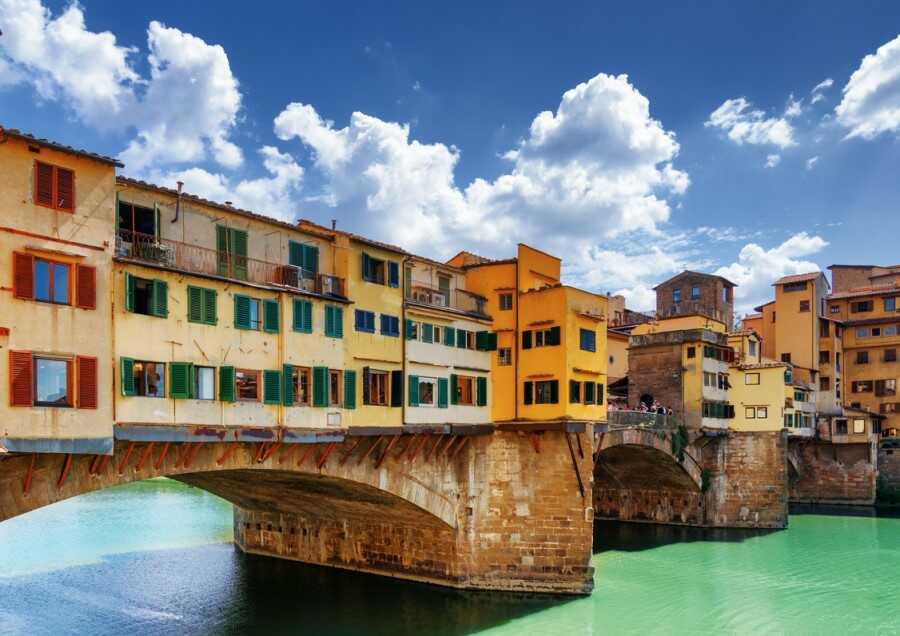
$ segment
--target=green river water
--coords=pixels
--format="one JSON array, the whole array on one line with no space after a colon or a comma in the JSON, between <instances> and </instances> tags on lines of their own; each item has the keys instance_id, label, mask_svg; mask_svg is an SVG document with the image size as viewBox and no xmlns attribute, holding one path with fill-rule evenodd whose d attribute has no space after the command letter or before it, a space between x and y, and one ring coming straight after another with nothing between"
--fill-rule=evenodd
<instances>
[{"instance_id":1,"label":"green river water","mask_svg":"<svg viewBox=\"0 0 900 636\"><path fill-rule=\"evenodd\" d=\"M595 538L596 587L592 597L576 599L531 598L456 592L435 587L245 555L231 545L231 505L211 495L168 480L151 480L70 499L0 524L0 634L52 635L69 634L369 634L430 636L477 633L490 635L664 633L900 634L900 519L866 516L792 515L788 531L760 533L687 530L671 527L598 523Z\"/></svg>"}]
</instances>

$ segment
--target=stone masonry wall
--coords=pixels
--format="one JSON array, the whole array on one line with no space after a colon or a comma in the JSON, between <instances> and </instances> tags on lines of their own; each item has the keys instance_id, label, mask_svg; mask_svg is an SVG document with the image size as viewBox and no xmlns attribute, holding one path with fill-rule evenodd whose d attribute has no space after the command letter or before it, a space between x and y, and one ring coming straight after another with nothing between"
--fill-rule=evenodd
<instances>
[{"instance_id":1,"label":"stone masonry wall","mask_svg":"<svg viewBox=\"0 0 900 636\"><path fill-rule=\"evenodd\" d=\"M895 505L900 504L900 439L887 439L880 442L878 452L878 487L877 496L880 504L888 504Z\"/></svg>"},{"instance_id":2,"label":"stone masonry wall","mask_svg":"<svg viewBox=\"0 0 900 636\"><path fill-rule=\"evenodd\" d=\"M642 395L648 394L664 405L674 410L678 415L682 415L683 400L681 379L682 373L681 350L680 343L663 347L643 347L630 349L628 358L629 370L628 402L631 407L638 406Z\"/></svg>"},{"instance_id":3,"label":"stone masonry wall","mask_svg":"<svg viewBox=\"0 0 900 636\"><path fill-rule=\"evenodd\" d=\"M803 440L790 440L790 452L798 470L792 472L790 484L790 501L800 503L824 503L866 505L874 504L876 484L876 467L872 462L875 452L870 444L834 444L827 442Z\"/></svg>"}]
</instances>

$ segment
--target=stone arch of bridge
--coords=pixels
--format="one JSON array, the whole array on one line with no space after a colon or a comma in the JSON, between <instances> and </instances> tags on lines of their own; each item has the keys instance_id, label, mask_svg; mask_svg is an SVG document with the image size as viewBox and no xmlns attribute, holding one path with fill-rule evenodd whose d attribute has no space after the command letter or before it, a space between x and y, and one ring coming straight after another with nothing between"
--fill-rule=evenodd
<instances>
[{"instance_id":1,"label":"stone arch of bridge","mask_svg":"<svg viewBox=\"0 0 900 636\"><path fill-rule=\"evenodd\" d=\"M594 472L596 485L611 488L661 490L674 490L700 492L702 488L702 470L688 447L680 457L673 453L671 437L672 433L646 429L619 429L601 434L598 439Z\"/></svg>"},{"instance_id":2,"label":"stone arch of bridge","mask_svg":"<svg viewBox=\"0 0 900 636\"><path fill-rule=\"evenodd\" d=\"M419 457L409 458L421 441L411 436L404 443L391 444L388 438L358 438L332 443L313 444L207 443L143 443L117 442L112 456L45 454L12 455L0 459L0 521L68 498L122 484L162 476L169 477L216 494L243 509L277 513L311 515L319 517L380 519L451 529L457 528L458 479L450 478L455 469L452 455L438 452L426 459L430 444L425 442Z\"/></svg>"}]
</instances>

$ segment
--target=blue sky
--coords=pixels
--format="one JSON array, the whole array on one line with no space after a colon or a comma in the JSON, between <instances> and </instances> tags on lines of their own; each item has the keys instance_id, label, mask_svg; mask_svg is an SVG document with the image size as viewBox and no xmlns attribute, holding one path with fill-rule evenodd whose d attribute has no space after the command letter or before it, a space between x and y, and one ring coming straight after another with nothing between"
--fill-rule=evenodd
<instances>
[{"instance_id":1,"label":"blue sky","mask_svg":"<svg viewBox=\"0 0 900 636\"><path fill-rule=\"evenodd\" d=\"M773 278L838 262L900 263L896 245L900 227L900 4L894 3L764 3L727 7L719 3L662 3L629 8L620 3L573 3L551 8L545 3L131 3L0 0L0 124L123 158L125 173L170 185L180 177L190 191L283 218L307 217L378 237L437 258L464 248L501 258L520 240L565 256L567 280L590 289L624 293L637 309L649 306L652 285L685 267L723 273L739 283L738 304L743 310L768 296Z\"/></svg>"}]
</instances>

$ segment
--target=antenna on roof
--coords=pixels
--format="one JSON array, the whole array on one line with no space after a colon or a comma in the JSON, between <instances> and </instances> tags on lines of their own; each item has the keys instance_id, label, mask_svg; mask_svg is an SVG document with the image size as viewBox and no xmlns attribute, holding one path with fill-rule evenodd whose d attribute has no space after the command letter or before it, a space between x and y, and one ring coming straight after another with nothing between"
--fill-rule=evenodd
<instances>
[{"instance_id":1,"label":"antenna on roof","mask_svg":"<svg viewBox=\"0 0 900 636\"><path fill-rule=\"evenodd\" d=\"M331 228L333 231L336 230L337 221L336 219L332 219L331 222Z\"/></svg>"}]
</instances>

